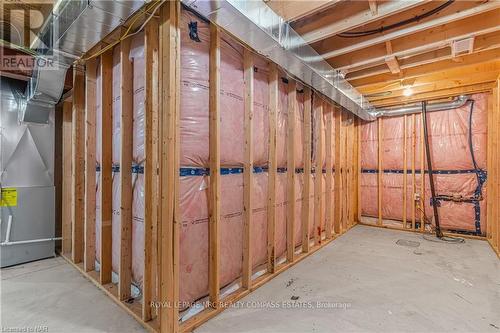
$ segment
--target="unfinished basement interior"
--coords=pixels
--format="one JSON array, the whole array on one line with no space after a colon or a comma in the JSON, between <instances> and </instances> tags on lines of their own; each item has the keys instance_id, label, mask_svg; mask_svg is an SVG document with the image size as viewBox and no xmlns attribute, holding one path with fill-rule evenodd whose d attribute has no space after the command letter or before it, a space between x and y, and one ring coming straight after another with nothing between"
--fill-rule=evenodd
<instances>
[{"instance_id":1,"label":"unfinished basement interior","mask_svg":"<svg viewBox=\"0 0 500 333\"><path fill-rule=\"evenodd\" d=\"M8 0L0 2L0 192L0 328L5 332L500 332L500 0Z\"/></svg>"}]
</instances>

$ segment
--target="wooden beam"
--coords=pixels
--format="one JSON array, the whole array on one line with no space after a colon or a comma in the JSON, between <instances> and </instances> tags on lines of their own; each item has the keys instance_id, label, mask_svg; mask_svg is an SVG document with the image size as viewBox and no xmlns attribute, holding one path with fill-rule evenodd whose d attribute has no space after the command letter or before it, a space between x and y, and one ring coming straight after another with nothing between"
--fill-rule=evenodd
<instances>
[{"instance_id":1,"label":"wooden beam","mask_svg":"<svg viewBox=\"0 0 500 333\"><path fill-rule=\"evenodd\" d=\"M84 256L84 271L91 271L95 269L95 235L96 205L96 133L96 106L97 72L97 62L95 58L86 62L86 74L85 119L85 202L85 220L84 237L85 241Z\"/></svg>"},{"instance_id":2,"label":"wooden beam","mask_svg":"<svg viewBox=\"0 0 500 333\"><path fill-rule=\"evenodd\" d=\"M78 263L83 261L84 249L84 209L85 187L85 178L84 174L85 166L85 144L84 140L85 130L85 77L84 68L79 65L75 65L73 71L73 97L72 136L72 195L73 200L72 211L72 258L73 262Z\"/></svg>"},{"instance_id":3,"label":"wooden beam","mask_svg":"<svg viewBox=\"0 0 500 333\"><path fill-rule=\"evenodd\" d=\"M63 138L62 147L62 172L64 176L62 180L62 252L70 258L72 250L72 194L73 188L72 183L73 179L72 174L72 155L72 120L73 114L72 107L72 103L65 101L63 104L63 117L62 134Z\"/></svg>"},{"instance_id":4,"label":"wooden beam","mask_svg":"<svg viewBox=\"0 0 500 333\"><path fill-rule=\"evenodd\" d=\"M214 24L210 24L210 32L209 87L209 146L210 168L209 203L209 221L210 225L209 232L209 253L210 257L209 266L209 296L211 304L217 306L219 299L219 292L220 288L219 275L220 249L219 245L220 203L220 116L220 32L218 27Z\"/></svg>"},{"instance_id":5,"label":"wooden beam","mask_svg":"<svg viewBox=\"0 0 500 333\"><path fill-rule=\"evenodd\" d=\"M369 47L358 51L332 58L329 61L334 67L340 70L349 72L382 64L385 62L385 58L388 54L392 54L400 60L439 50L447 51L449 57L451 57L450 46L453 41L463 39L472 36L476 36L474 47L475 52L492 48L496 48L499 42L498 32L500 28L497 23L500 13L499 9L482 14L480 21L475 16L417 33L411 35L411 38L404 37L394 40L386 41L386 45L378 44ZM387 45L388 41L391 45L391 52L387 52Z\"/></svg>"},{"instance_id":6,"label":"wooden beam","mask_svg":"<svg viewBox=\"0 0 500 333\"><path fill-rule=\"evenodd\" d=\"M403 3L397 2L384 2L380 4L376 15L372 15L372 11L368 9L361 11L351 11L349 7L353 6L353 3L347 2L343 4L343 11L341 8L336 8L322 17L311 22L296 29L298 33L302 35L303 39L309 44L323 40L329 37L334 36L342 32L348 31L367 24L412 8L425 3L425 0L410 0Z\"/></svg>"},{"instance_id":7,"label":"wooden beam","mask_svg":"<svg viewBox=\"0 0 500 333\"><path fill-rule=\"evenodd\" d=\"M392 74L397 74L401 72L401 71L397 58L394 56L390 56L386 57L385 61L389 69Z\"/></svg>"},{"instance_id":8,"label":"wooden beam","mask_svg":"<svg viewBox=\"0 0 500 333\"><path fill-rule=\"evenodd\" d=\"M411 96L395 96L397 97L372 101L372 106L381 107L397 105L408 103L441 99L459 95L479 93L483 92L490 91L495 84L495 82L486 82L482 83L469 85L452 88L447 88L435 90L433 86L426 86L426 89L422 92L414 94Z\"/></svg>"},{"instance_id":9,"label":"wooden beam","mask_svg":"<svg viewBox=\"0 0 500 333\"><path fill-rule=\"evenodd\" d=\"M158 100L158 73L159 69L158 48L159 37L158 32L158 21L155 18L146 25L144 39L145 67L145 98L144 105L145 139L144 192L144 257L143 280L142 320L147 321L153 319L153 314L151 305L156 289L156 266L158 218L157 210L158 204L157 174L158 158L158 113L159 109Z\"/></svg>"},{"instance_id":10,"label":"wooden beam","mask_svg":"<svg viewBox=\"0 0 500 333\"><path fill-rule=\"evenodd\" d=\"M132 205L133 195L131 170L133 155L133 72L132 63L129 58L131 38L123 40L120 44L120 71L121 75L120 86L120 153L120 242L120 255L118 291L118 298L123 301L130 298L131 284L132 258Z\"/></svg>"},{"instance_id":11,"label":"wooden beam","mask_svg":"<svg viewBox=\"0 0 500 333\"><path fill-rule=\"evenodd\" d=\"M335 171L334 178L335 176L334 185L334 233L338 235L341 233L341 109L338 107L334 107L334 119L335 129L334 150L335 148L334 155Z\"/></svg>"},{"instance_id":12,"label":"wooden beam","mask_svg":"<svg viewBox=\"0 0 500 333\"><path fill-rule=\"evenodd\" d=\"M295 244L294 239L295 217L295 205L296 201L295 180L296 176L295 171L295 138L296 106L297 103L296 98L296 82L289 78L288 87L288 104L287 127L287 229L287 258L288 262L294 262L294 248Z\"/></svg>"},{"instance_id":13,"label":"wooden beam","mask_svg":"<svg viewBox=\"0 0 500 333\"><path fill-rule=\"evenodd\" d=\"M270 1L266 1L269 7L272 9L286 21L292 22L307 17L324 10L329 7L340 1L341 0L326 0L292 1L287 2L278 0L272 0Z\"/></svg>"},{"instance_id":14,"label":"wooden beam","mask_svg":"<svg viewBox=\"0 0 500 333\"><path fill-rule=\"evenodd\" d=\"M382 213L382 207L383 185L383 169L382 162L383 156L382 158L383 150L383 119L378 117L377 122L378 127L377 134L378 146L377 155L378 163L377 186L377 192L378 214L378 219L377 224L382 225L383 214Z\"/></svg>"},{"instance_id":15,"label":"wooden beam","mask_svg":"<svg viewBox=\"0 0 500 333\"><path fill-rule=\"evenodd\" d=\"M372 16L376 16L378 13L378 5L376 0L369 0L369 5L370 11L372 15Z\"/></svg>"},{"instance_id":16,"label":"wooden beam","mask_svg":"<svg viewBox=\"0 0 500 333\"><path fill-rule=\"evenodd\" d=\"M112 262L112 131L112 81L113 51L109 50L101 55L100 65L101 77L101 150L100 173L100 216L101 224L100 241L101 247L100 252L100 283L103 285L111 282Z\"/></svg>"},{"instance_id":17,"label":"wooden beam","mask_svg":"<svg viewBox=\"0 0 500 333\"><path fill-rule=\"evenodd\" d=\"M160 246L159 257L159 301L168 305L159 309L160 332L177 332L179 311L177 305L179 298L179 229L180 225L179 206L179 152L180 82L180 33L179 29L180 13L180 1L167 1L160 9L159 31L160 35L159 43L160 63L160 124L159 128L161 153L159 163L160 196L159 219L159 242Z\"/></svg>"},{"instance_id":18,"label":"wooden beam","mask_svg":"<svg viewBox=\"0 0 500 333\"><path fill-rule=\"evenodd\" d=\"M303 128L304 148L303 152L304 166L304 185L302 203L302 252L308 253L310 249L309 243L310 237L309 229L311 221L310 220L310 202L311 188L310 184L311 176L311 136L312 132L311 119L311 111L313 98L311 89L305 86L304 91L305 96L304 103L304 117Z\"/></svg>"},{"instance_id":19,"label":"wooden beam","mask_svg":"<svg viewBox=\"0 0 500 333\"><path fill-rule=\"evenodd\" d=\"M244 103L245 107L244 112L245 157L244 164L244 217L243 240L243 264L242 287L249 290L251 286L252 266L252 253L251 244L252 226L253 202L252 198L253 178L253 126L254 104L254 75L253 56L251 52L245 48L243 56L244 66L244 90L245 88Z\"/></svg>"},{"instance_id":20,"label":"wooden beam","mask_svg":"<svg viewBox=\"0 0 500 333\"><path fill-rule=\"evenodd\" d=\"M324 133L323 118L323 99L318 99L314 106L316 141L315 171L314 198L314 234L315 244L317 245L321 244L323 213L322 201L323 187L323 176L322 172L323 166L323 152L324 146L323 137Z\"/></svg>"},{"instance_id":21,"label":"wooden beam","mask_svg":"<svg viewBox=\"0 0 500 333\"><path fill-rule=\"evenodd\" d=\"M341 55L346 54L372 46L385 43L385 42L411 35L425 30L430 29L452 22L480 14L500 7L500 2L486 2L488 3L481 4L474 7L465 9L460 11L456 11L451 14L443 16L423 22L417 25L414 25L387 33L379 36L362 41L356 41L351 44L326 52L322 52L321 56L326 59L337 57Z\"/></svg>"},{"instance_id":22,"label":"wooden beam","mask_svg":"<svg viewBox=\"0 0 500 333\"><path fill-rule=\"evenodd\" d=\"M267 234L267 269L269 273L274 273L276 270L276 255L275 250L276 236L276 191L277 169L277 145L276 147L277 134L276 130L277 126L278 102L279 95L278 84L279 77L278 73L278 69L276 65L270 62L269 69L269 151L269 180L268 187Z\"/></svg>"},{"instance_id":23,"label":"wooden beam","mask_svg":"<svg viewBox=\"0 0 500 333\"><path fill-rule=\"evenodd\" d=\"M458 73L463 76L464 72L481 73L499 71L498 64L498 60L500 57L500 48L462 56L457 58L459 62L446 59L433 62L414 67L406 67L400 74L385 73L369 76L349 79L350 83L361 91L365 91L369 90L371 92L373 88L393 83L420 77L430 76L434 74L438 77L443 77L445 72Z\"/></svg>"},{"instance_id":24,"label":"wooden beam","mask_svg":"<svg viewBox=\"0 0 500 333\"><path fill-rule=\"evenodd\" d=\"M332 153L333 145L332 141L333 137L333 114L331 105L325 103L327 107L324 111L326 115L326 138L325 142L326 154L326 192L325 205L326 203L325 212L326 215L325 220L326 228L325 226L326 238L328 239L332 237L332 233L333 225L332 227L333 215L333 197L332 199L333 191L333 151Z\"/></svg>"},{"instance_id":25,"label":"wooden beam","mask_svg":"<svg viewBox=\"0 0 500 333\"><path fill-rule=\"evenodd\" d=\"M443 82L448 84L447 88L456 87L460 85L468 85L477 83L495 81L491 77L497 75L500 71L500 61L494 61L486 63L454 68L446 70L433 72L426 74L411 76L406 76L396 80L383 82L378 82L360 86L355 88L363 94L370 95L383 92L390 90L393 94L397 91L403 91L407 86L411 86L413 90L421 86L434 84L436 89L437 82ZM376 100L376 96L371 98Z\"/></svg>"}]
</instances>

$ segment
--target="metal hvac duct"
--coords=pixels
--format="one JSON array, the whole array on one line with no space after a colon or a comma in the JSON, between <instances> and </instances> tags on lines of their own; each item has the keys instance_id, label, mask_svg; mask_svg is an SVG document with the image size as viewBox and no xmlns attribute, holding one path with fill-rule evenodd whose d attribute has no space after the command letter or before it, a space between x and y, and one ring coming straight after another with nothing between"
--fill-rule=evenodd
<instances>
[{"instance_id":1,"label":"metal hvac duct","mask_svg":"<svg viewBox=\"0 0 500 333\"><path fill-rule=\"evenodd\" d=\"M145 4L147 0L115 0L111 1L103 0L60 0L52 14L45 23L33 48L39 54L36 58L33 76L30 80L25 96L18 97L19 119L26 122L47 123L50 112L59 100L63 90L67 69L72 66L73 62L89 50Z\"/></svg>"},{"instance_id":2,"label":"metal hvac duct","mask_svg":"<svg viewBox=\"0 0 500 333\"><path fill-rule=\"evenodd\" d=\"M183 4L228 32L249 46L257 52L279 65L287 72L332 100L354 114L365 120L373 120L376 118L370 113L375 110L364 97L344 79L341 73L333 68L291 28L289 24L262 1L222 0L217 1L203 0L182 0Z\"/></svg>"},{"instance_id":3,"label":"metal hvac duct","mask_svg":"<svg viewBox=\"0 0 500 333\"><path fill-rule=\"evenodd\" d=\"M420 113L422 112L422 103L417 103L406 106L391 107L385 108L376 109L373 115L378 118L379 117L387 117L398 116L407 114ZM451 101L431 103L427 104L426 112L449 110L461 107L466 104L470 97L469 95L462 95L457 97Z\"/></svg>"}]
</instances>

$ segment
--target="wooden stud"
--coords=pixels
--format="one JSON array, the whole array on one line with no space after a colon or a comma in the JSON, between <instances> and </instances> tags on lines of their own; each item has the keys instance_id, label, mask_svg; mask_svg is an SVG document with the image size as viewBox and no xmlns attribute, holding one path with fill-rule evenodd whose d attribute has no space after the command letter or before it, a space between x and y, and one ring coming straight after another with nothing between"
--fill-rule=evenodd
<instances>
[{"instance_id":1,"label":"wooden stud","mask_svg":"<svg viewBox=\"0 0 500 333\"><path fill-rule=\"evenodd\" d=\"M95 235L96 205L96 152L96 105L97 63L96 59L92 59L86 63L86 92L85 115L85 208L85 219L84 237L85 241L84 254L84 271L91 271L95 269Z\"/></svg>"},{"instance_id":2,"label":"wooden stud","mask_svg":"<svg viewBox=\"0 0 500 333\"><path fill-rule=\"evenodd\" d=\"M132 196L133 192L132 185L132 175L131 171L133 155L133 144L132 140L133 134L133 72L132 63L129 58L131 38L123 40L120 44L120 71L121 75L120 86L120 107L121 111L120 118L120 174L120 255L118 293L120 301L130 299L132 260Z\"/></svg>"},{"instance_id":3,"label":"wooden stud","mask_svg":"<svg viewBox=\"0 0 500 333\"><path fill-rule=\"evenodd\" d=\"M346 148L348 152L347 157L347 187L348 219L348 225L350 229L354 224L354 215L355 199L356 199L354 187L355 175L354 171L355 159L354 150L355 146L354 123L354 115L350 114L348 116L348 130L347 143Z\"/></svg>"},{"instance_id":4,"label":"wooden stud","mask_svg":"<svg viewBox=\"0 0 500 333\"><path fill-rule=\"evenodd\" d=\"M341 168L340 170L341 174L341 197L342 219L341 217L343 233L348 230L348 223L347 225L348 218L348 214L347 207L348 209L347 200L348 191L347 184L347 130L346 119L348 115L347 111L342 110L341 117L341 146L341 156L340 154Z\"/></svg>"},{"instance_id":5,"label":"wooden stud","mask_svg":"<svg viewBox=\"0 0 500 333\"><path fill-rule=\"evenodd\" d=\"M144 211L144 254L142 320L147 321L151 320L153 316L151 304L156 287L156 265L157 227L158 219L157 208L158 204L157 179L158 147L158 53L158 22L154 19L146 25L144 38L145 66L145 114L145 142L144 189L144 202L145 206Z\"/></svg>"},{"instance_id":6,"label":"wooden stud","mask_svg":"<svg viewBox=\"0 0 500 333\"><path fill-rule=\"evenodd\" d=\"M333 157L332 150L333 146L332 142L333 136L333 113L330 105L327 104L326 115L326 138L325 142L326 150L326 199L325 197L326 209L325 213L326 215L325 220L326 228L325 226L326 236L328 239L332 237L332 233L333 209L333 197L332 199L333 191Z\"/></svg>"},{"instance_id":7,"label":"wooden stud","mask_svg":"<svg viewBox=\"0 0 500 333\"><path fill-rule=\"evenodd\" d=\"M416 229L416 203L415 199L416 191L416 171L415 173L416 165L416 116L414 113L412 116L412 173L412 195L411 199L412 205L412 229Z\"/></svg>"},{"instance_id":8,"label":"wooden stud","mask_svg":"<svg viewBox=\"0 0 500 333\"><path fill-rule=\"evenodd\" d=\"M378 159L377 190L378 214L378 219L377 224L382 225L382 208L383 174L382 160L383 146L383 136L382 132L383 128L382 118L377 118L378 129L377 134L378 144Z\"/></svg>"},{"instance_id":9,"label":"wooden stud","mask_svg":"<svg viewBox=\"0 0 500 333\"><path fill-rule=\"evenodd\" d=\"M357 145L356 143L357 151L357 182L356 186L357 196L356 194L357 199L356 203L357 211L357 222L360 223L362 215L361 196L361 179L362 175L361 154L361 137L362 123L360 118L356 118L357 135Z\"/></svg>"},{"instance_id":10,"label":"wooden stud","mask_svg":"<svg viewBox=\"0 0 500 333\"><path fill-rule=\"evenodd\" d=\"M177 306L179 295L179 190L179 119L180 101L179 97L180 83L180 33L179 29L180 11L180 1L167 1L160 9L160 19L159 23L160 41L159 47L160 59L160 120L159 130L160 136L159 183L160 202L159 209L159 248L159 301L167 305L159 309L160 332L177 332L179 310Z\"/></svg>"},{"instance_id":11,"label":"wooden stud","mask_svg":"<svg viewBox=\"0 0 500 333\"><path fill-rule=\"evenodd\" d=\"M404 115L403 118L403 174L403 213L402 217L403 223L403 229L406 229L407 215L407 119L408 115Z\"/></svg>"},{"instance_id":12,"label":"wooden stud","mask_svg":"<svg viewBox=\"0 0 500 333\"><path fill-rule=\"evenodd\" d=\"M72 184L73 178L69 176L72 172L72 119L73 115L72 110L72 103L64 100L63 105L63 117L62 134L63 138L62 147L62 174L63 172L62 187L62 252L69 257L71 257L72 247Z\"/></svg>"},{"instance_id":13,"label":"wooden stud","mask_svg":"<svg viewBox=\"0 0 500 333\"><path fill-rule=\"evenodd\" d=\"M270 62L269 69L269 179L268 188L267 233L267 269L269 273L274 273L276 269L275 237L276 229L276 191L277 169L277 153L276 142L277 136L276 132L278 108L278 97L279 99L278 82L279 79L277 66Z\"/></svg>"},{"instance_id":14,"label":"wooden stud","mask_svg":"<svg viewBox=\"0 0 500 333\"><path fill-rule=\"evenodd\" d=\"M85 122L85 81L84 68L80 65L75 65L73 71L73 97L72 138L72 196L73 200L72 211L72 258L73 262L78 263L82 262L84 253L84 210L85 178L84 174L85 166L85 144L84 140Z\"/></svg>"},{"instance_id":15,"label":"wooden stud","mask_svg":"<svg viewBox=\"0 0 500 333\"><path fill-rule=\"evenodd\" d=\"M101 75L101 150L100 173L100 180L99 185L101 190L100 197L101 230L100 239L101 248L100 251L100 283L103 285L111 282L112 264L112 79L113 51L109 50L101 55L100 67Z\"/></svg>"},{"instance_id":16,"label":"wooden stud","mask_svg":"<svg viewBox=\"0 0 500 333\"><path fill-rule=\"evenodd\" d=\"M320 98L314 105L316 140L315 178L314 191L314 228L313 228L315 243L318 246L321 242L323 214L322 203L323 185L322 187L323 177L322 171L323 167L323 150L324 146L323 139L324 132L323 119L323 102Z\"/></svg>"},{"instance_id":17,"label":"wooden stud","mask_svg":"<svg viewBox=\"0 0 500 333\"><path fill-rule=\"evenodd\" d=\"M254 76L253 57L252 53L245 48L243 56L244 66L244 85L245 91L244 100L245 110L244 121L245 149L244 172L244 213L243 248L243 264L242 287L248 289L251 287L252 266L252 252L251 245L252 225L253 203L252 197L253 177L253 132L254 96Z\"/></svg>"},{"instance_id":18,"label":"wooden stud","mask_svg":"<svg viewBox=\"0 0 500 333\"><path fill-rule=\"evenodd\" d=\"M310 216L309 212L311 203L310 204L311 188L310 184L311 176L311 137L312 133L311 118L311 111L313 99L313 94L310 88L306 87L305 86L304 91L305 96L304 101L304 110L303 133L304 147L303 151L304 169L303 181L304 181L301 216L302 222L302 252L307 253L310 251Z\"/></svg>"},{"instance_id":19,"label":"wooden stud","mask_svg":"<svg viewBox=\"0 0 500 333\"><path fill-rule=\"evenodd\" d=\"M341 109L335 106L334 111L335 135L334 143L335 155L334 159L335 163L334 186L334 234L340 234L341 232L341 171Z\"/></svg>"},{"instance_id":20,"label":"wooden stud","mask_svg":"<svg viewBox=\"0 0 500 333\"><path fill-rule=\"evenodd\" d=\"M423 122L423 114L421 114L420 119L420 166L421 182L420 205L420 229L425 231L425 147L424 131Z\"/></svg>"},{"instance_id":21,"label":"wooden stud","mask_svg":"<svg viewBox=\"0 0 500 333\"><path fill-rule=\"evenodd\" d=\"M288 105L287 128L287 203L287 258L288 262L294 262L294 251L295 243L294 238L295 216L295 204L296 200L295 181L295 133L296 111L296 82L289 78L288 89Z\"/></svg>"},{"instance_id":22,"label":"wooden stud","mask_svg":"<svg viewBox=\"0 0 500 333\"><path fill-rule=\"evenodd\" d=\"M219 291L220 287L219 282L219 236L220 214L220 32L218 27L214 24L210 24L210 48L209 71L209 146L210 168L209 205L209 254L210 258L209 263L209 296L211 304L217 306L219 299Z\"/></svg>"}]
</instances>

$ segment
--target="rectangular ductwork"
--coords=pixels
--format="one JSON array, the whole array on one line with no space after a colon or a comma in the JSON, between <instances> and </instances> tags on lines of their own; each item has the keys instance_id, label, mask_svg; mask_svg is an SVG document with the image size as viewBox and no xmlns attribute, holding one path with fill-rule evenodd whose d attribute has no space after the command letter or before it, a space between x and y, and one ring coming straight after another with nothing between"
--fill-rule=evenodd
<instances>
[{"instance_id":1,"label":"rectangular ductwork","mask_svg":"<svg viewBox=\"0 0 500 333\"><path fill-rule=\"evenodd\" d=\"M249 1L227 0L214 1L204 0L182 0L183 4L228 32L260 54L276 63L290 74L354 114L365 120L374 120L375 118L372 114L373 108L365 98L343 78L343 74L331 67L312 47L305 42L299 34L295 32L287 22L262 1Z\"/></svg>"},{"instance_id":2,"label":"rectangular ductwork","mask_svg":"<svg viewBox=\"0 0 500 333\"><path fill-rule=\"evenodd\" d=\"M45 23L38 38L33 47L38 54L33 74L25 94L22 98L18 98L19 112L19 119L24 122L47 123L49 114L62 95L67 70L71 67L74 61L79 58L120 25L124 23L131 15L142 7L148 1L142 0L122 0L106 1L84 0L61 0L56 6L52 14ZM43 66L50 62L52 66Z\"/></svg>"}]
</instances>

